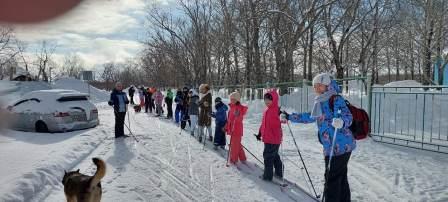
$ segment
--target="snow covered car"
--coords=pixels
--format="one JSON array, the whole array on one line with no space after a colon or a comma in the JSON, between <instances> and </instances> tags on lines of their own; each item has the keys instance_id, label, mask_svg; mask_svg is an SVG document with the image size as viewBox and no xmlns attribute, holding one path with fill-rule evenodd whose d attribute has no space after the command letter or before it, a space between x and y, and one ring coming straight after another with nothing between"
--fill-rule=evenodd
<instances>
[{"instance_id":1,"label":"snow covered car","mask_svg":"<svg viewBox=\"0 0 448 202\"><path fill-rule=\"evenodd\" d=\"M63 132L83 129L95 127L99 124L98 111L94 104L89 101L88 94L81 93L73 90L51 89L53 90L45 90L33 91L26 94L14 104L8 107L8 109L14 119L11 128L17 130L43 132Z\"/></svg>"}]
</instances>

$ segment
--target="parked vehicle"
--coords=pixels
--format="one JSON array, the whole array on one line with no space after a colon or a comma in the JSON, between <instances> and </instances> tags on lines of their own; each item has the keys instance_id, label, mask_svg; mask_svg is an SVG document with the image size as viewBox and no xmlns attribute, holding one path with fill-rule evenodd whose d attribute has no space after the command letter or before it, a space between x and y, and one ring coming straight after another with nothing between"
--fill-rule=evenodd
<instances>
[{"instance_id":1,"label":"parked vehicle","mask_svg":"<svg viewBox=\"0 0 448 202\"><path fill-rule=\"evenodd\" d=\"M95 127L99 124L98 111L95 105L89 101L89 95L72 90L54 89L50 90L44 90L34 91L26 94L14 104L8 108L14 120L11 126L12 129L24 131L49 132L63 132L83 129Z\"/></svg>"}]
</instances>

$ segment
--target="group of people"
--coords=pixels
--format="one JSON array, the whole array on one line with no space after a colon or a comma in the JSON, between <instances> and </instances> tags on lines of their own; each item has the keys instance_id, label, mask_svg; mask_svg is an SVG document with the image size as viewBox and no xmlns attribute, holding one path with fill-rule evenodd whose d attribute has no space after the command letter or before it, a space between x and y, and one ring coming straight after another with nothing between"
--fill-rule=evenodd
<instances>
[{"instance_id":1,"label":"group of people","mask_svg":"<svg viewBox=\"0 0 448 202\"><path fill-rule=\"evenodd\" d=\"M162 92L156 88L152 87L145 88L144 86L135 87L131 85L128 90L128 94L130 99L130 105L136 105L134 101L134 96L137 90L139 97L139 106L138 104L139 109L145 109L145 113L153 113L154 110L157 116L161 116L164 114L164 110L163 106L165 101L167 108L167 118L169 119L173 117L172 105L173 101L173 94L171 90L172 89L168 89L165 97Z\"/></svg>"},{"instance_id":2,"label":"group of people","mask_svg":"<svg viewBox=\"0 0 448 202\"><path fill-rule=\"evenodd\" d=\"M279 154L279 149L283 141L282 123L289 121L296 123L310 123L317 122L318 130L318 140L322 144L325 164L325 189L324 193L325 201L350 201L350 190L347 175L347 166L352 152L356 147L356 142L349 128L352 123L352 115L343 97L337 95L332 103L329 99L342 92L335 80L328 74L324 73L316 76L313 80L313 85L316 95L313 110L309 113L291 113L281 112L279 106L279 95L276 89L268 90L264 95L264 102L266 106L256 139L264 143L263 157L264 161L264 172L261 178L270 182L274 177L283 178L284 165ZM212 110L212 97L209 85L203 83L199 88L199 94L195 89L186 87L177 90L174 100L176 108L174 120L183 130L188 122L190 126L190 132L192 136L198 135L199 142L206 141L205 130L208 134L208 140L214 140L215 148L225 148L226 142L226 134L230 136L229 153L228 162L232 164L239 162L246 163L246 156L241 142L243 134L243 120L249 108L241 103L241 96L239 92L234 92L229 95L230 102L227 106L219 96L214 101L214 110ZM127 96L120 91L123 87L120 83L112 93L109 104L114 106L117 125L122 123L126 108L121 106L128 103ZM211 118L215 118L215 133L213 138L211 131ZM116 127L116 137L124 134L121 127ZM167 97L172 92L168 91Z\"/></svg>"}]
</instances>

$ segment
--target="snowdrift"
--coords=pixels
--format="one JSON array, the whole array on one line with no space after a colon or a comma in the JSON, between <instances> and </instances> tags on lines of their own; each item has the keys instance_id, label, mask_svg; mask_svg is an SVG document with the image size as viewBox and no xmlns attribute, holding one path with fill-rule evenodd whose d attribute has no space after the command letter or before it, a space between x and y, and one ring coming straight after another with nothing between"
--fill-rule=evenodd
<instances>
[{"instance_id":1,"label":"snowdrift","mask_svg":"<svg viewBox=\"0 0 448 202\"><path fill-rule=\"evenodd\" d=\"M61 78L57 80L56 80L52 86L53 88L64 89L69 89L78 91L82 93L90 94L90 100L95 103L104 102L108 101L109 97L109 92L95 88L87 83L77 79L73 78Z\"/></svg>"}]
</instances>

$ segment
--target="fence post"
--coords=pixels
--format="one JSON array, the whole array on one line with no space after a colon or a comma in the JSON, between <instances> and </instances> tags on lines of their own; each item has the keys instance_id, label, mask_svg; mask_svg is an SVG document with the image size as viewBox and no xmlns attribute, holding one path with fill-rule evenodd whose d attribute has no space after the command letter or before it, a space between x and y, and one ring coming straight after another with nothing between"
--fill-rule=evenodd
<instances>
[{"instance_id":1,"label":"fence post","mask_svg":"<svg viewBox=\"0 0 448 202\"><path fill-rule=\"evenodd\" d=\"M372 115L372 85L373 87L372 80L372 76L373 75L369 74L367 76L367 85L368 101L368 109L369 117L373 116Z\"/></svg>"}]
</instances>

